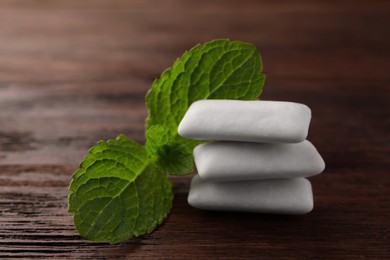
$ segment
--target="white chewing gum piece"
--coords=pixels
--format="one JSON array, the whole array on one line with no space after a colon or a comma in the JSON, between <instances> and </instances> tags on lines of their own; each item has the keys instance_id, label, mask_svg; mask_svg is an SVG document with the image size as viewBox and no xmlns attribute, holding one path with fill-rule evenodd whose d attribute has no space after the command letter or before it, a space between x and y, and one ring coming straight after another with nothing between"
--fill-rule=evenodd
<instances>
[{"instance_id":1,"label":"white chewing gum piece","mask_svg":"<svg viewBox=\"0 0 390 260\"><path fill-rule=\"evenodd\" d=\"M308 213L313 209L313 197L311 184L307 179L302 178L253 181L227 182L216 183L203 181L197 174L192 180L188 199L188 203L193 207L206 210L233 211L253 212L279 214L300 215Z\"/></svg>"},{"instance_id":2,"label":"white chewing gum piece","mask_svg":"<svg viewBox=\"0 0 390 260\"><path fill-rule=\"evenodd\" d=\"M204 140L215 140L238 141L254 142L277 143L296 143L301 142L306 139L311 118L311 110L305 105L291 102L271 101L250 101L228 100L201 100L193 103L189 108L182 120L178 128L178 134L189 139Z\"/></svg>"},{"instance_id":3,"label":"white chewing gum piece","mask_svg":"<svg viewBox=\"0 0 390 260\"><path fill-rule=\"evenodd\" d=\"M229 181L252 180L286 178L307 177L319 174L324 170L325 164L322 158L316 149L309 141L306 140L300 143L280 144L240 142L212 142L199 145L194 149L194 157L197 170L200 176L203 180L217 182Z\"/></svg>"}]
</instances>

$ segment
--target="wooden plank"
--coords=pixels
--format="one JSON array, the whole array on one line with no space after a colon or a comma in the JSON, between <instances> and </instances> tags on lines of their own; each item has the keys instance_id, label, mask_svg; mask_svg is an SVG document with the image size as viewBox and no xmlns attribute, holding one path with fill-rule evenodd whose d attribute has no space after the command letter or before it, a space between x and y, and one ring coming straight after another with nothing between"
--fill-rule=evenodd
<instances>
[{"instance_id":1,"label":"wooden plank","mask_svg":"<svg viewBox=\"0 0 390 260\"><path fill-rule=\"evenodd\" d=\"M388 188L389 183L381 169L372 169L370 175L381 177L387 181L374 180L363 174L356 174L351 170L329 169L323 176L313 179L316 203L315 211L305 216L285 216L237 213L205 212L190 208L186 202L186 197L188 189L189 177L171 178L175 185L175 195L174 208L166 223L158 228L153 234L112 246L95 244L82 240L74 229L71 216L67 212L67 188L73 167L65 166L33 165L29 166L1 166L0 206L3 210L0 219L0 256L25 257L65 257L80 258L97 257L105 258L129 256L169 257L176 256L180 258L188 255L194 257L224 257L227 251L241 257L279 256L284 257L290 256L315 257L325 253L329 256L356 256L385 257L388 246L386 238L389 231L383 228L390 216L388 204ZM377 189L371 190L374 185Z\"/></svg>"}]
</instances>

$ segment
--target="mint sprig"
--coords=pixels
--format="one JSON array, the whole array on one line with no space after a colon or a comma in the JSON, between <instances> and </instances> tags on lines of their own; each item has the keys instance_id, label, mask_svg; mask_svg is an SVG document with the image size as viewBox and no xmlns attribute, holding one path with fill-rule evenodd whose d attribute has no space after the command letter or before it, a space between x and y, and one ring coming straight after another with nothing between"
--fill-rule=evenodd
<instances>
[{"instance_id":1,"label":"mint sprig","mask_svg":"<svg viewBox=\"0 0 390 260\"><path fill-rule=\"evenodd\" d=\"M144 147L120 135L116 140L102 141L92 148L74 175L69 190L69 212L74 213L74 223L81 236L92 241L115 243L137 236L152 232L168 215L172 206L173 194L171 184L166 175L185 175L191 173L194 168L192 150L199 142L180 137L177 133L178 125L191 103L201 99L230 99L253 100L260 96L265 79L265 75L261 73L262 63L255 46L243 42L224 40L216 40L205 44L196 46L181 57L154 82L146 98L149 115L146 121L146 143Z\"/></svg>"}]
</instances>

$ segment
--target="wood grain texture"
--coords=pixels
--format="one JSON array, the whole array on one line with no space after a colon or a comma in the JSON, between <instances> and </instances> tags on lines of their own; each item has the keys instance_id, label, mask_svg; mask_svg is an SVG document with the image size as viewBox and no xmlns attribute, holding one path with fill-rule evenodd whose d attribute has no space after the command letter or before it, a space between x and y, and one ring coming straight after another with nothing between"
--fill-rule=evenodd
<instances>
[{"instance_id":1,"label":"wood grain texture","mask_svg":"<svg viewBox=\"0 0 390 260\"><path fill-rule=\"evenodd\" d=\"M123 258L255 258L270 259L297 258L390 259L390 137L390 85L390 33L390 5L388 1L307 1L178 1L77 0L61 1L0 1L0 258L100 259ZM221 37L253 42L261 52L267 76L263 99L302 102L312 108L313 116L308 139L318 148L327 165L324 174L310 178L314 191L315 207L313 212L305 216L285 216L201 211L191 208L186 201L190 177L172 178L175 194L174 207L167 221L152 234L116 245L93 244L80 238L72 223L72 217L67 211L67 188L73 172L89 148L100 139L115 138L120 132L139 142L144 143L144 120L147 114L144 97L153 80L185 50L197 43Z\"/></svg>"}]
</instances>

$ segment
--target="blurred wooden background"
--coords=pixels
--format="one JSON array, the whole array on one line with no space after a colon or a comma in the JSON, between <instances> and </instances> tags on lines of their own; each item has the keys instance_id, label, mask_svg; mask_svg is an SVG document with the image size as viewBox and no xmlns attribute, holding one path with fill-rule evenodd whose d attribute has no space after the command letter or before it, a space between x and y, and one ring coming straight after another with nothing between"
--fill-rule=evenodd
<instances>
[{"instance_id":1,"label":"blurred wooden background","mask_svg":"<svg viewBox=\"0 0 390 260\"><path fill-rule=\"evenodd\" d=\"M251 258L376 258L390 259L390 138L389 96L390 92L390 1L308 1L183 1L77 0L59 1L5 0L0 2L0 258L91 258L100 259L140 257L163 258ZM313 118L308 139L316 145L327 164L324 174L311 178L314 190L315 206L313 213L300 217L200 211L189 207L186 201L190 177L173 178L175 194L174 208L167 221L153 233L118 245L93 244L80 238L72 223L72 217L67 211L67 188L72 174L89 148L100 139L113 138L122 133L139 142L144 143L144 120L147 114L144 97L152 82L185 51L197 43L211 40L217 37L253 42L262 54L267 79L262 99L302 102L312 108Z\"/></svg>"}]
</instances>

